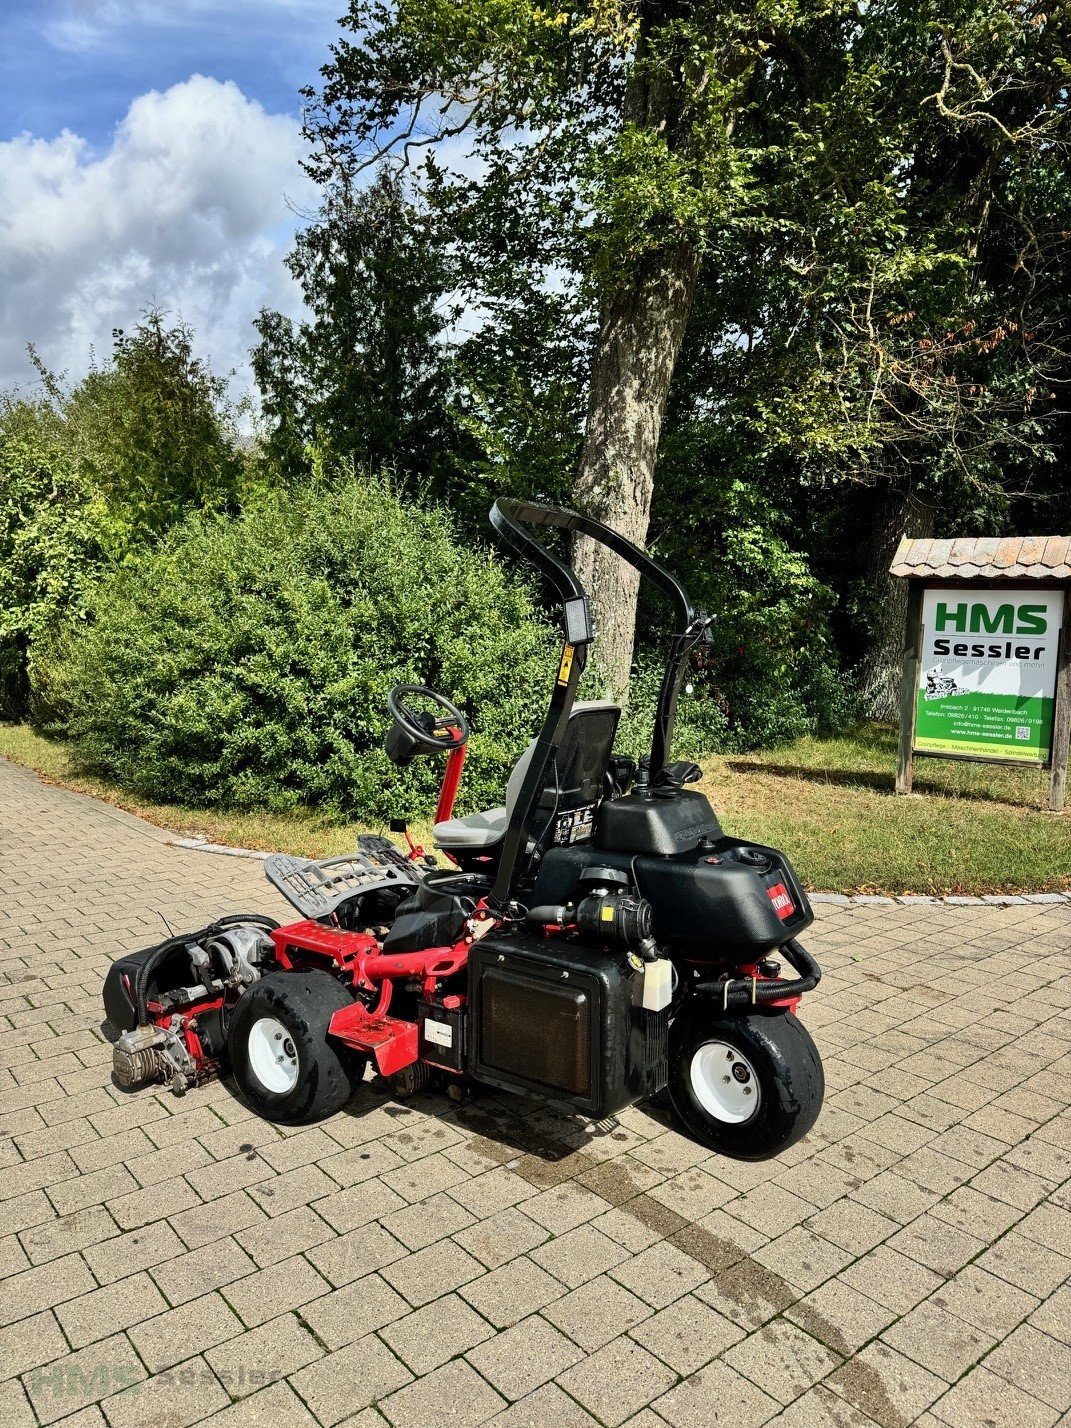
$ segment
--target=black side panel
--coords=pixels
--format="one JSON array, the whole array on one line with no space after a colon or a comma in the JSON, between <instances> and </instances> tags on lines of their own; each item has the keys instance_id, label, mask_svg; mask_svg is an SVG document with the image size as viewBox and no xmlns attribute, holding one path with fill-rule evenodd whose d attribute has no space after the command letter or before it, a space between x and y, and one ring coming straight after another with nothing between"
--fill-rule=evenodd
<instances>
[{"instance_id":1,"label":"black side panel","mask_svg":"<svg viewBox=\"0 0 1071 1428\"><path fill-rule=\"evenodd\" d=\"M476 1079L505 1089L527 1093L598 1116L612 1114L667 1084L666 1033L669 1012L648 1013L640 1005L641 975L631 970L623 957L561 938L542 939L519 934L493 934L474 945L469 962L472 1031L469 1069Z\"/></svg>"},{"instance_id":2,"label":"black side panel","mask_svg":"<svg viewBox=\"0 0 1071 1428\"><path fill-rule=\"evenodd\" d=\"M520 972L490 966L480 980L480 1060L486 1065L553 1090L563 1090L586 1101L592 1097L592 1002L599 992L576 985L556 985Z\"/></svg>"}]
</instances>

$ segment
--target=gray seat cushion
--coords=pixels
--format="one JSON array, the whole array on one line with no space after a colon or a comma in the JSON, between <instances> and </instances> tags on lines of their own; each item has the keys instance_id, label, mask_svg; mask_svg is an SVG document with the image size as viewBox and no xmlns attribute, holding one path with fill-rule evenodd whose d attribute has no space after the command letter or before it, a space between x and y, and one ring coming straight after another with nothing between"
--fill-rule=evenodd
<instances>
[{"instance_id":1,"label":"gray seat cushion","mask_svg":"<svg viewBox=\"0 0 1071 1428\"><path fill-rule=\"evenodd\" d=\"M445 849L458 848L478 848L488 846L498 842L505 832L507 821L506 807L500 807L434 824L433 835L435 845Z\"/></svg>"}]
</instances>

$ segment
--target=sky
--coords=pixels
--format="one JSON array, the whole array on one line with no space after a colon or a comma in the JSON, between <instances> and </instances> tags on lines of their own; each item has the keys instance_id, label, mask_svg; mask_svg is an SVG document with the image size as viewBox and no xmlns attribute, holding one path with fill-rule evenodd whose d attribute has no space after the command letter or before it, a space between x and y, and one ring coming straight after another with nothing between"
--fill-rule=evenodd
<instances>
[{"instance_id":1,"label":"sky","mask_svg":"<svg viewBox=\"0 0 1071 1428\"><path fill-rule=\"evenodd\" d=\"M236 394L249 387L248 352L255 338L250 321L264 305L296 314L301 300L282 262L303 211L315 204L315 191L300 169L300 86L317 81L346 0L0 0L6 42L0 50L0 390L32 391L35 375L25 348L32 341L47 366L75 381L89 368L93 353L107 354L113 328L133 328L144 309L156 305L193 326L197 350L222 374L233 371Z\"/></svg>"}]
</instances>

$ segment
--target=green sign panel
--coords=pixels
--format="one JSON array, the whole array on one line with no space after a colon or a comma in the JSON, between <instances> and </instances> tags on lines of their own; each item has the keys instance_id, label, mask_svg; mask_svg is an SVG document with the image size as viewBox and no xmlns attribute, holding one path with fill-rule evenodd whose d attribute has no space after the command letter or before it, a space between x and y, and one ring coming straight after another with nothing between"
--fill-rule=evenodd
<instances>
[{"instance_id":1,"label":"green sign panel","mask_svg":"<svg viewBox=\"0 0 1071 1428\"><path fill-rule=\"evenodd\" d=\"M1015 587L952 588L947 586L925 590L923 599L920 685L917 698L914 748L921 752L971 755L1044 764L1050 759L1063 592Z\"/></svg>"}]
</instances>

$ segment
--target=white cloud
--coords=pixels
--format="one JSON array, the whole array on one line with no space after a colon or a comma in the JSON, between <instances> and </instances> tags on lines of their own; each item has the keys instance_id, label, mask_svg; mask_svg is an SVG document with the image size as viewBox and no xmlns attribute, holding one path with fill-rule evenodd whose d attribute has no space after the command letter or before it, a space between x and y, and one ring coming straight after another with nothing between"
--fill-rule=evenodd
<instances>
[{"instance_id":1,"label":"white cloud","mask_svg":"<svg viewBox=\"0 0 1071 1428\"><path fill-rule=\"evenodd\" d=\"M153 91L134 100L105 153L95 154L85 140L67 130L51 141L24 134L0 145L0 388L26 381L31 376L24 345L33 340L48 365L77 377L87 369L90 348L107 349L113 327L131 328L145 307L156 304L193 325L199 351L210 356L217 371L244 366L254 337L250 321L262 305L296 313L301 300L281 261L296 224L287 202L309 207L315 194L299 167L300 137L296 118L269 114L234 85L196 75L162 93Z\"/></svg>"}]
</instances>

